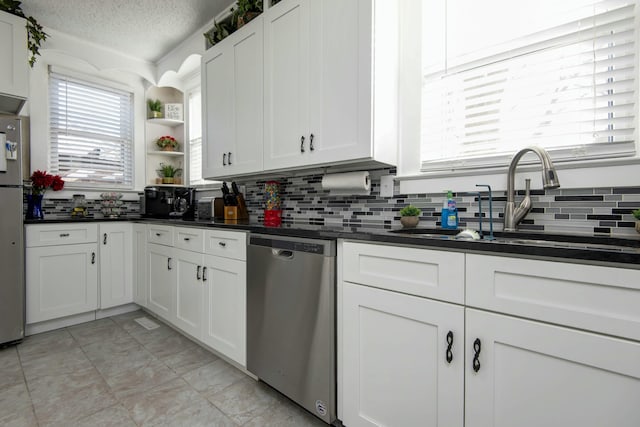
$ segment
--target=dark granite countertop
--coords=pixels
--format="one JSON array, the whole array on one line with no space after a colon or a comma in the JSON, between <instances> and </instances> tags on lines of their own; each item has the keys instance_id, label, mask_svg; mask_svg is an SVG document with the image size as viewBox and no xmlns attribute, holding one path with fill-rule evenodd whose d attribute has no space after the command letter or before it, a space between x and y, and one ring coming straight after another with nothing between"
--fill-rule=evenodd
<instances>
[{"instance_id":1,"label":"dark granite countertop","mask_svg":"<svg viewBox=\"0 0 640 427\"><path fill-rule=\"evenodd\" d=\"M545 259L560 258L572 262L603 265L619 265L629 268L640 268L640 239L615 238L594 236L553 234L531 232L495 233L497 241L481 240L459 240L455 238L456 231L427 229L371 228L348 226L331 226L295 223L284 223L278 227L265 226L262 222L251 221L190 220L174 219L154 219L135 216L128 216L117 218L61 219L25 221L25 224L35 224L102 221L131 221L191 227L216 228L248 231L254 233L285 236L326 239L346 239L367 242L418 246L425 248L519 257Z\"/></svg>"}]
</instances>

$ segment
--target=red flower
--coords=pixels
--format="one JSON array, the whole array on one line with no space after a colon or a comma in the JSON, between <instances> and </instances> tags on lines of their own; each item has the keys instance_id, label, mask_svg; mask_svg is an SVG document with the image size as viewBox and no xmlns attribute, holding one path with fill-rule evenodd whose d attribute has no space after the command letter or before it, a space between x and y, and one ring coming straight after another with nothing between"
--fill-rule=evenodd
<instances>
[{"instance_id":1,"label":"red flower","mask_svg":"<svg viewBox=\"0 0 640 427\"><path fill-rule=\"evenodd\" d=\"M64 181L59 175L55 175L54 177L53 175L53 181L51 185L51 187L53 190L54 191L59 191L63 189L64 185Z\"/></svg>"},{"instance_id":2,"label":"red flower","mask_svg":"<svg viewBox=\"0 0 640 427\"><path fill-rule=\"evenodd\" d=\"M31 191L33 195L40 194L44 194L48 188L52 188L55 192L61 190L64 186L64 182L62 178L58 175L53 175L49 174L45 171L35 170L30 178L31 182Z\"/></svg>"}]
</instances>

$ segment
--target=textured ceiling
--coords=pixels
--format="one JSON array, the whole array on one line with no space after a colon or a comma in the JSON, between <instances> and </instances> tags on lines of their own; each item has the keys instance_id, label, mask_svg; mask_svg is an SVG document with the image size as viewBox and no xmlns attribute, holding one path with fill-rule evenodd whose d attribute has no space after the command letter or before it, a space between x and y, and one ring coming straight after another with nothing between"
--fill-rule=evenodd
<instances>
[{"instance_id":1,"label":"textured ceiling","mask_svg":"<svg viewBox=\"0 0 640 427\"><path fill-rule=\"evenodd\" d=\"M129 55L152 62L156 62L190 35L211 20L230 4L233 0L55 0L24 0L21 7L27 16L33 16L43 26L92 42L108 47Z\"/></svg>"}]
</instances>

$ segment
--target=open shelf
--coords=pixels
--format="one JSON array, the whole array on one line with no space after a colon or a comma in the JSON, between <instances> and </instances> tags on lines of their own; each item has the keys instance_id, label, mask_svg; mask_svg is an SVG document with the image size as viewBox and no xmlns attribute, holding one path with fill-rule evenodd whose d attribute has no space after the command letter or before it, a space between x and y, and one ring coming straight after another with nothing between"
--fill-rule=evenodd
<instances>
[{"instance_id":1,"label":"open shelf","mask_svg":"<svg viewBox=\"0 0 640 427\"><path fill-rule=\"evenodd\" d=\"M185 124L184 123L184 121L176 120L161 118L150 118L146 120L148 121L146 122L165 126L174 127Z\"/></svg>"},{"instance_id":2,"label":"open shelf","mask_svg":"<svg viewBox=\"0 0 640 427\"><path fill-rule=\"evenodd\" d=\"M151 150L146 152L148 153L146 154L153 155L172 156L183 156L184 152L171 151Z\"/></svg>"}]
</instances>

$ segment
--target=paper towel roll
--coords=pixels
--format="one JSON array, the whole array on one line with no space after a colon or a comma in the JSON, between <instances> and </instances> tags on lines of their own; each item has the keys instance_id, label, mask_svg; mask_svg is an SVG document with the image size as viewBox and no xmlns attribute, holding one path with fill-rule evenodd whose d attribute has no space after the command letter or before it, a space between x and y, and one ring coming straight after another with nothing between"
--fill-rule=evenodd
<instances>
[{"instance_id":1,"label":"paper towel roll","mask_svg":"<svg viewBox=\"0 0 640 427\"><path fill-rule=\"evenodd\" d=\"M7 168L7 164L6 155L7 151L6 146L6 134L4 133L0 133L0 172L6 172Z\"/></svg>"},{"instance_id":2,"label":"paper towel roll","mask_svg":"<svg viewBox=\"0 0 640 427\"><path fill-rule=\"evenodd\" d=\"M322 179L322 186L323 190L329 190L330 194L339 195L369 195L371 190L371 183L368 171L361 171L355 172L329 174L324 175Z\"/></svg>"}]
</instances>

